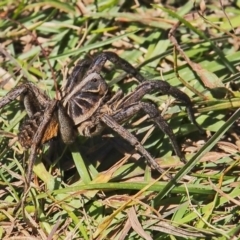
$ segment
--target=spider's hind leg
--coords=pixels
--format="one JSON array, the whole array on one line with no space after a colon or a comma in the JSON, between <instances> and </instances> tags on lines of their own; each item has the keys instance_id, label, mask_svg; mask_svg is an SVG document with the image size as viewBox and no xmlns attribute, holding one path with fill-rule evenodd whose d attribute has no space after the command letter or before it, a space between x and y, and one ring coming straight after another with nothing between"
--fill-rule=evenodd
<instances>
[{"instance_id":1,"label":"spider's hind leg","mask_svg":"<svg viewBox=\"0 0 240 240\"><path fill-rule=\"evenodd\" d=\"M142 102L141 104L142 108L146 114L148 114L151 120L153 120L162 131L162 132L168 136L172 144L174 150L176 154L180 159L181 162L185 163L187 162L185 157L181 151L179 146L176 140L176 138L171 128L166 121L161 115L159 112L158 108L153 104L149 103L146 103Z\"/></svg>"},{"instance_id":2,"label":"spider's hind leg","mask_svg":"<svg viewBox=\"0 0 240 240\"><path fill-rule=\"evenodd\" d=\"M168 136L173 146L173 148L176 154L182 162L186 163L186 161L185 157L181 151L176 139L176 138L172 130L167 122L161 115L158 109L155 105L151 103L139 102L140 103L136 103L129 106L124 107L121 111L117 113L112 116L117 122L122 122L128 119L138 112L138 111L142 110L147 114L148 114L151 120L155 122L157 125L162 131L162 132Z\"/></svg>"},{"instance_id":3,"label":"spider's hind leg","mask_svg":"<svg viewBox=\"0 0 240 240\"><path fill-rule=\"evenodd\" d=\"M32 137L31 144L30 153L28 161L28 168L24 190L24 194L22 198L19 203L14 210L14 212L18 211L19 207L24 205L27 195L28 192L30 188L31 179L32 177L33 167L37 156L37 152L42 142L45 137L44 135L46 135L46 131L52 119L52 117L56 108L57 103L57 99L49 102L46 109L43 114L42 120L39 126L36 131Z\"/></svg>"}]
</instances>

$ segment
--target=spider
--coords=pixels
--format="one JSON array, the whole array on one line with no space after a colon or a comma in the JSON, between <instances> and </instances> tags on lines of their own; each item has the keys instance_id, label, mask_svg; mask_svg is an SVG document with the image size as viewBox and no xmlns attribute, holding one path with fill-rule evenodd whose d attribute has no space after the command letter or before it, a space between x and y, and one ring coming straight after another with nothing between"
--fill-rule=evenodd
<instances>
[{"instance_id":1,"label":"spider","mask_svg":"<svg viewBox=\"0 0 240 240\"><path fill-rule=\"evenodd\" d=\"M183 92L164 81L160 80L146 80L133 66L113 52L102 52L92 60L82 60L77 63L62 90L62 95L60 99L51 99L31 82L24 83L16 87L0 100L0 109L21 95L28 118L22 125L18 134L18 139L21 145L26 149L30 148L29 163L25 186L25 192L30 184L33 166L38 150L42 144L59 135L64 143L69 144L73 143L78 134L87 137L92 137L98 134L107 126L132 145L148 162L151 167L163 174L164 171L153 158L133 134L120 125L141 110L150 116L149 117L169 138L173 146L175 152L182 162L187 162L178 145L174 134L171 128L161 115L154 103L141 101L144 95L155 91L164 94L170 95L182 102L186 107L188 115L193 124L201 131L202 130L195 119L190 98ZM114 94L109 88L107 84L101 75L102 68L107 60L108 60L137 79L139 83L135 90L126 95L120 90Z\"/></svg>"}]
</instances>

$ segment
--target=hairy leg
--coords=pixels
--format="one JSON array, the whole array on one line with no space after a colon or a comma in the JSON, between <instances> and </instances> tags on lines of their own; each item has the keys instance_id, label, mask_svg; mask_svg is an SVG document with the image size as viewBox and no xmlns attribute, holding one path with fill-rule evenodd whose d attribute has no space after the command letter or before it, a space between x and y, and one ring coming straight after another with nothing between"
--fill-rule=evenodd
<instances>
[{"instance_id":1,"label":"hairy leg","mask_svg":"<svg viewBox=\"0 0 240 240\"><path fill-rule=\"evenodd\" d=\"M36 86L29 82L29 83L22 84L16 87L12 90L5 95L7 96L2 97L0 100L0 109L14 100L20 95L24 95L23 99L24 105L29 117L33 116L36 112L40 111L45 108L48 103L49 99L47 95L40 91Z\"/></svg>"},{"instance_id":2,"label":"hairy leg","mask_svg":"<svg viewBox=\"0 0 240 240\"><path fill-rule=\"evenodd\" d=\"M140 102L124 108L120 111L117 113L112 115L115 121L120 122L126 121L127 120L134 115L139 111L142 110L147 114L148 114L150 118L162 131L162 132L168 136L173 146L173 148L176 154L180 159L182 162L186 163L186 160L180 149L180 148L176 140L176 138L172 130L166 121L161 115L157 107L153 104L149 103Z\"/></svg>"},{"instance_id":3,"label":"hairy leg","mask_svg":"<svg viewBox=\"0 0 240 240\"><path fill-rule=\"evenodd\" d=\"M87 59L88 60L80 60L73 69L72 73L71 74L68 78L66 83L64 87L63 85L63 90L65 93L66 94L70 93L77 84L82 80L83 80L83 77L90 66L91 65L91 61Z\"/></svg>"},{"instance_id":4,"label":"hairy leg","mask_svg":"<svg viewBox=\"0 0 240 240\"><path fill-rule=\"evenodd\" d=\"M140 73L137 69L136 69L129 63L125 60L119 57L116 53L112 52L103 52L101 53L95 57L90 66L88 72L87 70L86 76L90 74L91 73L95 72L99 74L102 70L103 67L107 60L111 62L123 70L127 73L132 75L133 76L140 82L144 82L145 80L145 79Z\"/></svg>"},{"instance_id":5,"label":"hairy leg","mask_svg":"<svg viewBox=\"0 0 240 240\"><path fill-rule=\"evenodd\" d=\"M117 133L123 138L127 141L141 153L143 157L145 157L151 167L155 169L161 173L162 174L167 172L158 165L158 164L152 157L148 152L142 145L135 136L125 129L114 120L114 118L108 115L104 115L101 117L101 121L103 122L110 128ZM171 175L167 174L166 175L167 177L172 178Z\"/></svg>"},{"instance_id":6,"label":"hairy leg","mask_svg":"<svg viewBox=\"0 0 240 240\"><path fill-rule=\"evenodd\" d=\"M136 87L135 91L125 96L118 105L117 108L120 109L131 104L135 103L141 100L143 97L145 95L152 92L158 92L162 94L166 94L170 95L174 97L184 104L186 107L189 119L190 119L200 132L204 132L203 130L196 121L194 114L194 111L192 107L192 103L188 95L183 92L175 87L173 87L168 83L164 81L160 80L150 80L143 83Z\"/></svg>"},{"instance_id":7,"label":"hairy leg","mask_svg":"<svg viewBox=\"0 0 240 240\"><path fill-rule=\"evenodd\" d=\"M51 121L52 115L55 109L57 104L57 100L54 100L50 102L44 113L43 120L40 125L35 134L32 140L32 144L30 150L30 155L28 161L28 168L24 190L24 196L14 210L15 213L19 208L21 206L23 206L24 202L25 202L30 185L33 169L34 164L36 159L37 154L37 150L38 150L41 144L42 138L44 137L45 131L47 128L50 121Z\"/></svg>"}]
</instances>

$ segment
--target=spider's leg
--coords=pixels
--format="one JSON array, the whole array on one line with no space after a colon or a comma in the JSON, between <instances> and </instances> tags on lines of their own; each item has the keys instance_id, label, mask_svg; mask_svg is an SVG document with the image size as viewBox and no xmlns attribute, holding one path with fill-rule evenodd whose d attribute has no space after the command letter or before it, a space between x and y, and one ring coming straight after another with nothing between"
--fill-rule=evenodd
<instances>
[{"instance_id":1,"label":"spider's leg","mask_svg":"<svg viewBox=\"0 0 240 240\"><path fill-rule=\"evenodd\" d=\"M157 91L162 94L167 94L172 96L177 99L185 105L187 110L188 116L189 118L201 133L205 132L204 131L199 125L196 121L194 114L194 110L193 109L191 100L188 96L188 95L183 92L175 87L172 86L168 83L164 81L160 80L149 80L136 87L135 91L125 96L121 101L118 106L118 109L122 109L121 108L129 105L130 104L135 103L141 100L145 94L147 94L153 92L157 92Z\"/></svg>"},{"instance_id":2,"label":"spider's leg","mask_svg":"<svg viewBox=\"0 0 240 240\"><path fill-rule=\"evenodd\" d=\"M14 211L15 213L19 208L21 205L22 207L27 197L27 193L30 187L31 178L32 176L33 168L37 154L37 151L39 147L41 144L42 139L45 133L45 131L50 121L51 121L52 115L55 109L57 104L57 100L54 100L50 102L46 109L44 113L43 119L33 138L32 143L30 150L30 154L28 162L29 162L28 169L26 177L26 181L24 189L24 195L20 202L16 207Z\"/></svg>"},{"instance_id":3,"label":"spider's leg","mask_svg":"<svg viewBox=\"0 0 240 240\"><path fill-rule=\"evenodd\" d=\"M1 98L0 103L0 109L14 100L19 96L22 94L27 92L28 90L25 85L21 85L15 88L11 91L7 93L4 97Z\"/></svg>"},{"instance_id":4,"label":"spider's leg","mask_svg":"<svg viewBox=\"0 0 240 240\"><path fill-rule=\"evenodd\" d=\"M159 112L158 108L153 104L147 103L142 102L141 104L143 111L149 115L150 119L154 121L162 131L162 132L168 136L173 146L174 150L176 154L180 159L183 163L185 163L187 162L184 155L182 153L177 142L174 134L168 123L166 121L161 115Z\"/></svg>"},{"instance_id":5,"label":"spider's leg","mask_svg":"<svg viewBox=\"0 0 240 240\"><path fill-rule=\"evenodd\" d=\"M182 162L186 163L186 161L185 157L182 153L177 142L174 134L172 130L165 119L163 118L159 112L158 108L153 104L149 103L140 102L124 108L121 111L111 116L118 122L122 122L128 119L134 115L140 110L142 109L145 113L149 115L150 119L153 120L162 131L162 132L168 136L173 146L174 150L176 154Z\"/></svg>"},{"instance_id":6,"label":"spider's leg","mask_svg":"<svg viewBox=\"0 0 240 240\"><path fill-rule=\"evenodd\" d=\"M53 113L56 107L58 101L56 100L54 100L50 102L46 109L44 113L43 119L36 132L34 135L32 142L32 145L30 149L29 163L28 167L27 178L26 178L28 187L30 184L31 179L34 163L36 158L37 150L41 144L41 142L42 140L48 125L51 120Z\"/></svg>"},{"instance_id":7,"label":"spider's leg","mask_svg":"<svg viewBox=\"0 0 240 240\"><path fill-rule=\"evenodd\" d=\"M29 117L30 117L42 109L45 108L49 100L49 98L34 85L32 83L28 82L28 83L23 84L16 87L5 95L5 96L0 99L0 109L12 101L16 99L19 95L24 95L23 101L24 105Z\"/></svg>"},{"instance_id":8,"label":"spider's leg","mask_svg":"<svg viewBox=\"0 0 240 240\"><path fill-rule=\"evenodd\" d=\"M101 117L101 121L105 123L106 125L117 133L123 138L127 141L134 147L136 148L136 150L140 152L146 159L150 165L152 167L161 173L166 173L166 171L164 171L152 157L148 152L142 145L135 136L125 129L115 121L113 117L110 116L105 114ZM167 174L166 175L167 177L172 178L171 175Z\"/></svg>"},{"instance_id":9,"label":"spider's leg","mask_svg":"<svg viewBox=\"0 0 240 240\"><path fill-rule=\"evenodd\" d=\"M145 78L141 75L139 71L133 67L130 63L123 59L119 57L116 53L112 52L103 52L101 53L95 57L86 74L86 76L90 74L90 73L97 72L99 75L104 65L107 60L111 62L123 70L127 73L132 75L133 76L140 82L144 82L145 80Z\"/></svg>"},{"instance_id":10,"label":"spider's leg","mask_svg":"<svg viewBox=\"0 0 240 240\"><path fill-rule=\"evenodd\" d=\"M91 64L91 61L87 59L88 60L80 60L73 69L72 73L71 74L68 78L66 83L64 87L63 85L63 92L64 90L66 94L72 91L73 89L76 85L78 83L82 80L84 75L88 69Z\"/></svg>"}]
</instances>

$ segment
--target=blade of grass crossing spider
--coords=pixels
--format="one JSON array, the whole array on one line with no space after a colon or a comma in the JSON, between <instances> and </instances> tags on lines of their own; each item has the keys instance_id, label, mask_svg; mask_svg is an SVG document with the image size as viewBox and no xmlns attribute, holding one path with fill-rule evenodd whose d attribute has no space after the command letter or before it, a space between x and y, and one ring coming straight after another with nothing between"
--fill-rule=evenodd
<instances>
[{"instance_id":1,"label":"blade of grass crossing spider","mask_svg":"<svg viewBox=\"0 0 240 240\"><path fill-rule=\"evenodd\" d=\"M91 177L83 159L79 151L78 151L76 146L75 143L71 145L70 148L74 162L80 177L81 177L84 183L87 184L91 182Z\"/></svg>"},{"instance_id":2,"label":"blade of grass crossing spider","mask_svg":"<svg viewBox=\"0 0 240 240\"><path fill-rule=\"evenodd\" d=\"M51 192L49 193L56 195L61 194L65 194L71 192L75 192L85 190L97 190L95 189L101 190L112 189L117 190L115 189L134 190L140 190L144 188L148 183L149 182L141 182L127 183L115 182L117 183L111 182L107 182L109 183L94 183L86 184L82 183L77 185L78 186L71 187L67 187L62 189L58 189ZM193 194L196 193L202 194L207 196L211 194L214 194L214 192L210 186L200 185L195 186L195 184L188 184L188 191ZM149 191L154 191L159 192L163 190L167 183L163 182L158 182L148 188ZM172 190L173 193L180 193L182 194L186 193L185 186L178 186ZM224 192L230 190L226 187L221 188ZM37 196L40 198L44 198L45 195Z\"/></svg>"},{"instance_id":3,"label":"blade of grass crossing spider","mask_svg":"<svg viewBox=\"0 0 240 240\"><path fill-rule=\"evenodd\" d=\"M57 184L56 180L46 169L44 165L40 159L38 157L34 165L33 170L36 175L45 183L47 184L47 189L52 191Z\"/></svg>"},{"instance_id":4,"label":"blade of grass crossing spider","mask_svg":"<svg viewBox=\"0 0 240 240\"><path fill-rule=\"evenodd\" d=\"M175 187L176 187L178 180L179 180L185 175L191 171L191 170L197 163L201 158L201 157L212 149L225 133L240 116L240 109L238 109L219 130L219 131L215 133L201 149L193 156L190 160L176 175L164 188L156 197L154 200L154 205L158 205L156 204L165 196Z\"/></svg>"},{"instance_id":5,"label":"blade of grass crossing spider","mask_svg":"<svg viewBox=\"0 0 240 240\"><path fill-rule=\"evenodd\" d=\"M90 183L92 178L90 174L90 171L94 179L98 174L98 173L94 167L89 163L88 162L87 160L82 158L81 154L77 147L76 143L75 143L70 146L70 151L71 149L73 159L78 172L80 176L85 184L89 184ZM86 165L89 166L89 170L86 166Z\"/></svg>"}]
</instances>

